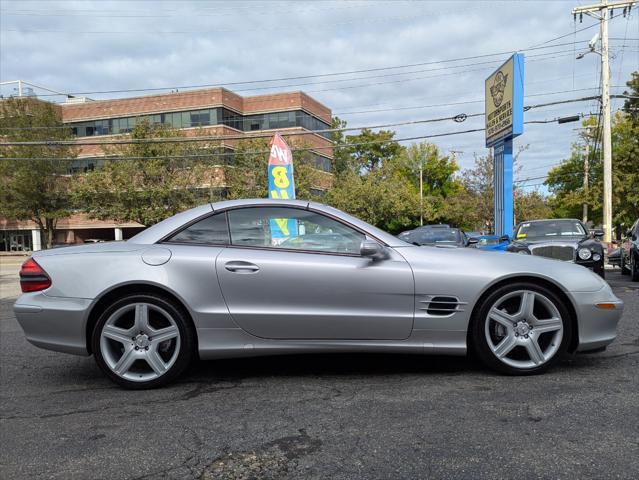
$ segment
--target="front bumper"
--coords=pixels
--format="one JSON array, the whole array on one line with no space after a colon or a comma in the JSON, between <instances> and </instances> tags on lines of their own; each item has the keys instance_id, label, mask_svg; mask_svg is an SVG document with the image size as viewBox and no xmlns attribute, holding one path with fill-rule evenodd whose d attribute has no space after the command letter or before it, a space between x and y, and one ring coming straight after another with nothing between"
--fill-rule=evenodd
<instances>
[{"instance_id":1,"label":"front bumper","mask_svg":"<svg viewBox=\"0 0 639 480\"><path fill-rule=\"evenodd\" d=\"M50 297L43 292L23 293L18 299L13 306L15 315L24 332L28 341L38 347L50 350L79 355L88 355L85 330L87 314L91 303L90 299Z\"/></svg>"},{"instance_id":2,"label":"front bumper","mask_svg":"<svg viewBox=\"0 0 639 480\"><path fill-rule=\"evenodd\" d=\"M601 290L594 292L571 292L578 319L578 327L579 339L577 351L585 351L597 349L608 345L613 342L616 337L616 330L618 322L622 315L624 306L623 301L616 297L608 285L605 285ZM610 310L601 309L595 305L601 303L613 304L615 308Z\"/></svg>"}]
</instances>

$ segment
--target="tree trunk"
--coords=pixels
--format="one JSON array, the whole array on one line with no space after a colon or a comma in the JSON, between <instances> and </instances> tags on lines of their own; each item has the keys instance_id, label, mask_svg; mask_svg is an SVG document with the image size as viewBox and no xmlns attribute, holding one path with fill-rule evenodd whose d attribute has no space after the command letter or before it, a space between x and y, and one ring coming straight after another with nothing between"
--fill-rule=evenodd
<instances>
[{"instance_id":1,"label":"tree trunk","mask_svg":"<svg viewBox=\"0 0 639 480\"><path fill-rule=\"evenodd\" d=\"M46 232L45 231L46 244L46 248L48 249L52 248L55 236L55 228L56 224L55 219L49 218L45 218Z\"/></svg>"}]
</instances>

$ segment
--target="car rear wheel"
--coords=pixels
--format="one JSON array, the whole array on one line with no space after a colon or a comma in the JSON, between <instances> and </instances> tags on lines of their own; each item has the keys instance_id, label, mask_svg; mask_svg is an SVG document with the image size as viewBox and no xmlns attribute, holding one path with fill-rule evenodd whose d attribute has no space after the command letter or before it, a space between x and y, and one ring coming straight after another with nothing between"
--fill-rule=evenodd
<instances>
[{"instance_id":1,"label":"car rear wheel","mask_svg":"<svg viewBox=\"0 0 639 480\"><path fill-rule=\"evenodd\" d=\"M475 351L484 364L502 373L523 375L541 373L554 364L566 350L570 339L571 333L569 312L561 299L552 291L544 287L525 282L506 286L499 288L487 296L476 313L472 327L471 338Z\"/></svg>"},{"instance_id":2,"label":"car rear wheel","mask_svg":"<svg viewBox=\"0 0 639 480\"><path fill-rule=\"evenodd\" d=\"M180 306L163 297L150 294L133 294L119 299L103 312L95 326L92 338L92 345L95 358L98 365L108 377L121 386L131 389L143 389L159 387L172 381L186 369L192 359L195 348L195 335L187 315Z\"/></svg>"}]
</instances>

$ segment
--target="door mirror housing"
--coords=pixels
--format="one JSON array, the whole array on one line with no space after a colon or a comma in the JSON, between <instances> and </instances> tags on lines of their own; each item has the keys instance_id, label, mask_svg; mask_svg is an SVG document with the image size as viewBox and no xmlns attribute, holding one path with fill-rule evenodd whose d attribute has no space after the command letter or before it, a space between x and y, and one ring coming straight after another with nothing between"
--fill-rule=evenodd
<instances>
[{"instance_id":1,"label":"door mirror housing","mask_svg":"<svg viewBox=\"0 0 639 480\"><path fill-rule=\"evenodd\" d=\"M602 239L604 236L604 231L599 229L595 229L597 230L593 230L593 237L597 239Z\"/></svg>"},{"instance_id":2,"label":"door mirror housing","mask_svg":"<svg viewBox=\"0 0 639 480\"><path fill-rule=\"evenodd\" d=\"M479 243L479 239L475 237L470 237L467 241L466 245L469 246L474 246L478 244Z\"/></svg>"},{"instance_id":3,"label":"door mirror housing","mask_svg":"<svg viewBox=\"0 0 639 480\"><path fill-rule=\"evenodd\" d=\"M378 243L372 240L365 240L361 242L360 251L360 255L366 257L381 259L382 258L386 258L387 254L384 247Z\"/></svg>"}]
</instances>

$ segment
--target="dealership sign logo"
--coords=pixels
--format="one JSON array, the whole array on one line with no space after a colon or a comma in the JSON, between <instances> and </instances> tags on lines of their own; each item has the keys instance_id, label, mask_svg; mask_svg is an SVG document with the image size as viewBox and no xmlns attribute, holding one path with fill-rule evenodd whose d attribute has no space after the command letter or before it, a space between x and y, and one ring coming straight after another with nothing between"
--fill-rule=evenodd
<instances>
[{"instance_id":1,"label":"dealership sign logo","mask_svg":"<svg viewBox=\"0 0 639 480\"><path fill-rule=\"evenodd\" d=\"M498 71L495 76L493 85L490 88L490 92L493 102L493 103L496 108L500 106L503 100L508 77L508 73L504 75L502 71Z\"/></svg>"}]
</instances>

